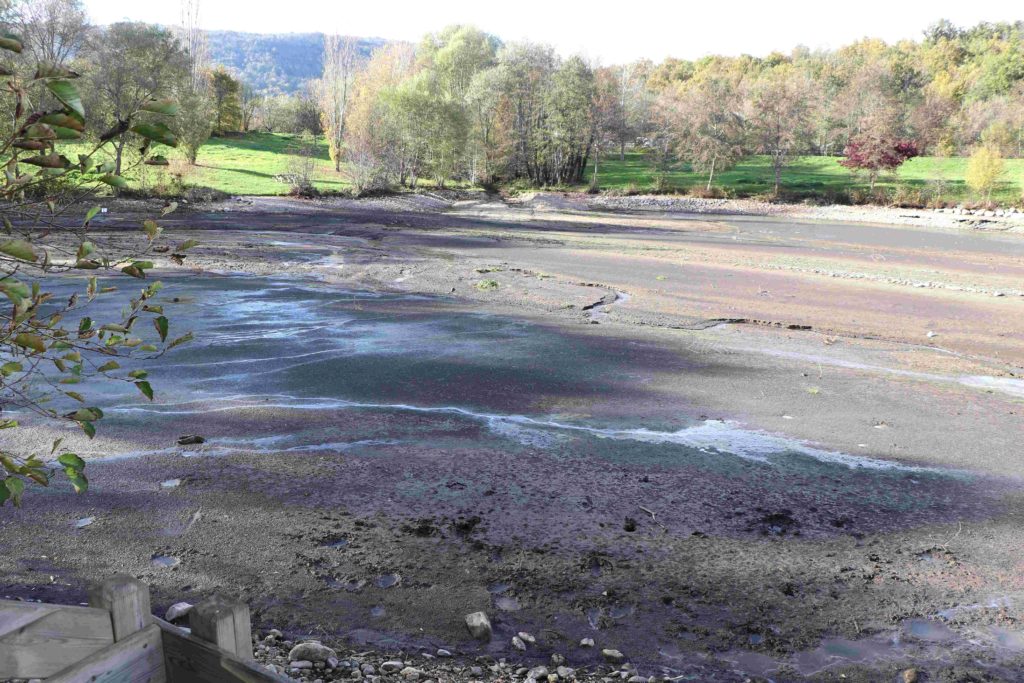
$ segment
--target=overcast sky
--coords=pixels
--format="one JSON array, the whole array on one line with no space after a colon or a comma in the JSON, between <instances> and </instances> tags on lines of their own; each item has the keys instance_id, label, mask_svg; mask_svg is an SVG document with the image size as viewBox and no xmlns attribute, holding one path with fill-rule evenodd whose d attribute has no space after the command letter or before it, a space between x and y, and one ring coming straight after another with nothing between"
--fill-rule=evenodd
<instances>
[{"instance_id":1,"label":"overcast sky","mask_svg":"<svg viewBox=\"0 0 1024 683\"><path fill-rule=\"evenodd\" d=\"M942 17L961 25L972 25L980 21L1010 21L1022 18L1021 5L1010 0L932 0L926 3L903 0L862 0L842 4L818 0L643 0L631 2L600 0L582 1L572 0L410 0L201 0L202 28L269 33L302 32L330 32L363 37L412 40L452 23L470 23L509 41L524 39L552 44L563 54L579 53L607 64L647 57L657 61L669 56L691 59L709 54L766 54L774 50L787 52L796 45L831 48L868 36L894 41L904 38L919 38L924 28ZM179 24L180 10L178 0L84 0L93 21L102 24L128 19L167 24Z\"/></svg>"}]
</instances>

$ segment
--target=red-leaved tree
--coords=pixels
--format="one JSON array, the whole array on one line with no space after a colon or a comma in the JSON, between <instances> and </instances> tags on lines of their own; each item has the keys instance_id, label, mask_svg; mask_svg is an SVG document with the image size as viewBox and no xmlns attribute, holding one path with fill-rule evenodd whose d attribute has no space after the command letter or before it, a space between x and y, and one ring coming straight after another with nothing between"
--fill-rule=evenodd
<instances>
[{"instance_id":1,"label":"red-leaved tree","mask_svg":"<svg viewBox=\"0 0 1024 683\"><path fill-rule=\"evenodd\" d=\"M862 135L851 139L844 150L845 158L839 161L842 166L858 171L865 171L868 175L870 187L872 191L878 176L882 171L894 170L911 158L918 156L920 152L917 143L910 140Z\"/></svg>"}]
</instances>

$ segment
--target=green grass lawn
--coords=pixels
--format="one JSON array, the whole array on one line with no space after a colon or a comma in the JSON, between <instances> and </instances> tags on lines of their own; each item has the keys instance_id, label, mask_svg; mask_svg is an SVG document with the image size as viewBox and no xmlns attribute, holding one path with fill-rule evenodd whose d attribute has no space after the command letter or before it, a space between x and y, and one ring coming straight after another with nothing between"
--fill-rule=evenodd
<instances>
[{"instance_id":1,"label":"green grass lawn","mask_svg":"<svg viewBox=\"0 0 1024 683\"><path fill-rule=\"evenodd\" d=\"M838 157L797 157L783 172L783 192L798 195L828 195L856 189L868 190L866 175L856 176L838 163ZM941 179L946 184L942 197L948 201L972 200L964 180L967 164L967 158L922 157L913 159L902 166L895 175L882 176L875 186L892 189L900 185L912 189L929 190L929 182ZM599 167L599 186L605 190L646 190L654 185L656 172L648 156L639 152L630 152L622 162L617 155L610 156ZM770 193L773 188L774 179L769 157L755 156L745 159L731 169L716 175L714 184L736 197ZM1004 179L992 198L998 202L1019 204L1024 190L1024 159L1007 159ZM666 181L670 189L684 191L692 187L706 185L707 177L682 166L666 173Z\"/></svg>"},{"instance_id":2,"label":"green grass lawn","mask_svg":"<svg viewBox=\"0 0 1024 683\"><path fill-rule=\"evenodd\" d=\"M187 165L178 150L170 150L171 168L143 167L129 177L134 188L165 194L172 186L172 173L181 173L185 186L208 187L231 195L282 195L289 191L288 185L276 178L289 172L295 162L293 151L298 136L266 133L251 133L243 136L210 139L201 149L195 166ZM908 192L919 190L928 197L934 197L936 180L943 180L942 200L953 202L973 200L964 181L967 158L922 157L910 160L895 173L882 177L876 186L892 190L901 187ZM838 157L797 157L783 172L783 193L793 197L820 196L831 198L854 190L867 191L867 177L854 175L838 163ZM653 187L657 173L649 157L641 152L629 152L621 162L617 155L611 155L599 166L600 189L636 192L648 191ZM727 171L717 174L714 184L732 196L742 197L771 193L774 175L768 157L752 156ZM316 187L325 193L347 191L350 187L344 172L335 172L329 157L326 141L322 137L317 140L314 179ZM1001 204L1020 204L1024 183L1024 159L1007 159L1004 178L993 198ZM671 169L664 177L668 190L682 191L706 185L706 177L683 166ZM75 146L67 146L65 153L76 152Z\"/></svg>"}]
</instances>

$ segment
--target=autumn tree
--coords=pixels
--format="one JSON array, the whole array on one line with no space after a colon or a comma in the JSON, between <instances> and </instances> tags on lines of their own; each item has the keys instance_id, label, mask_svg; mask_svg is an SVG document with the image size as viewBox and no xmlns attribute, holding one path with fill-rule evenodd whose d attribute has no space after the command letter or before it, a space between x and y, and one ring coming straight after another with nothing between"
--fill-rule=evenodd
<instances>
[{"instance_id":1,"label":"autumn tree","mask_svg":"<svg viewBox=\"0 0 1024 683\"><path fill-rule=\"evenodd\" d=\"M997 146L990 145L980 145L971 156L968 162L965 179L969 188L978 195L984 198L984 202L990 202L993 191L1005 172L1005 164Z\"/></svg>"},{"instance_id":2,"label":"autumn tree","mask_svg":"<svg viewBox=\"0 0 1024 683\"><path fill-rule=\"evenodd\" d=\"M113 141L114 172L120 175L124 161L124 153L129 137L129 116L146 103L162 94L176 92L188 77L189 63L188 55L174 36L164 28L143 23L121 22L96 32L87 40L84 50L89 64L86 72L89 95L88 99L93 106L90 115L99 124L96 128L106 131L101 139Z\"/></svg>"},{"instance_id":3,"label":"autumn tree","mask_svg":"<svg viewBox=\"0 0 1024 683\"><path fill-rule=\"evenodd\" d=\"M358 55L355 40L334 35L325 38L323 75L316 85L316 92L322 126L327 139L330 156L337 172L341 170L341 165L348 109L356 73Z\"/></svg>"},{"instance_id":4,"label":"autumn tree","mask_svg":"<svg viewBox=\"0 0 1024 683\"><path fill-rule=\"evenodd\" d=\"M753 86L748 99L746 123L753 149L759 153L767 155L771 160L774 178L774 191L777 195L780 188L782 171L795 154L807 147L813 131L812 124L814 109L813 87L806 76L789 68L779 67L763 75Z\"/></svg>"},{"instance_id":5,"label":"autumn tree","mask_svg":"<svg viewBox=\"0 0 1024 683\"><path fill-rule=\"evenodd\" d=\"M674 149L680 158L690 163L694 169L707 174L707 190L711 190L716 173L726 170L732 166L743 156L744 126L741 95L735 83L724 77L711 77L706 80L671 89L666 95L665 111L671 131Z\"/></svg>"}]
</instances>

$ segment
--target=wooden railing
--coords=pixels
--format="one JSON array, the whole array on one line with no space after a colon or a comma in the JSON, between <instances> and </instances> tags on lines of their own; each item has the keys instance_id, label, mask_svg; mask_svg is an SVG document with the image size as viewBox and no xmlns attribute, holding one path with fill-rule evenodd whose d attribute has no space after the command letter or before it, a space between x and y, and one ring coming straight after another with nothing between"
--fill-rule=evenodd
<instances>
[{"instance_id":1,"label":"wooden railing","mask_svg":"<svg viewBox=\"0 0 1024 683\"><path fill-rule=\"evenodd\" d=\"M9 601L0 601L0 680L43 678L49 683L257 683L290 681L254 663L249 607L243 603L233 602L215 596L195 606L189 614L190 632L151 615L149 588L142 582L127 576L114 576L91 589L88 607Z\"/></svg>"}]
</instances>

